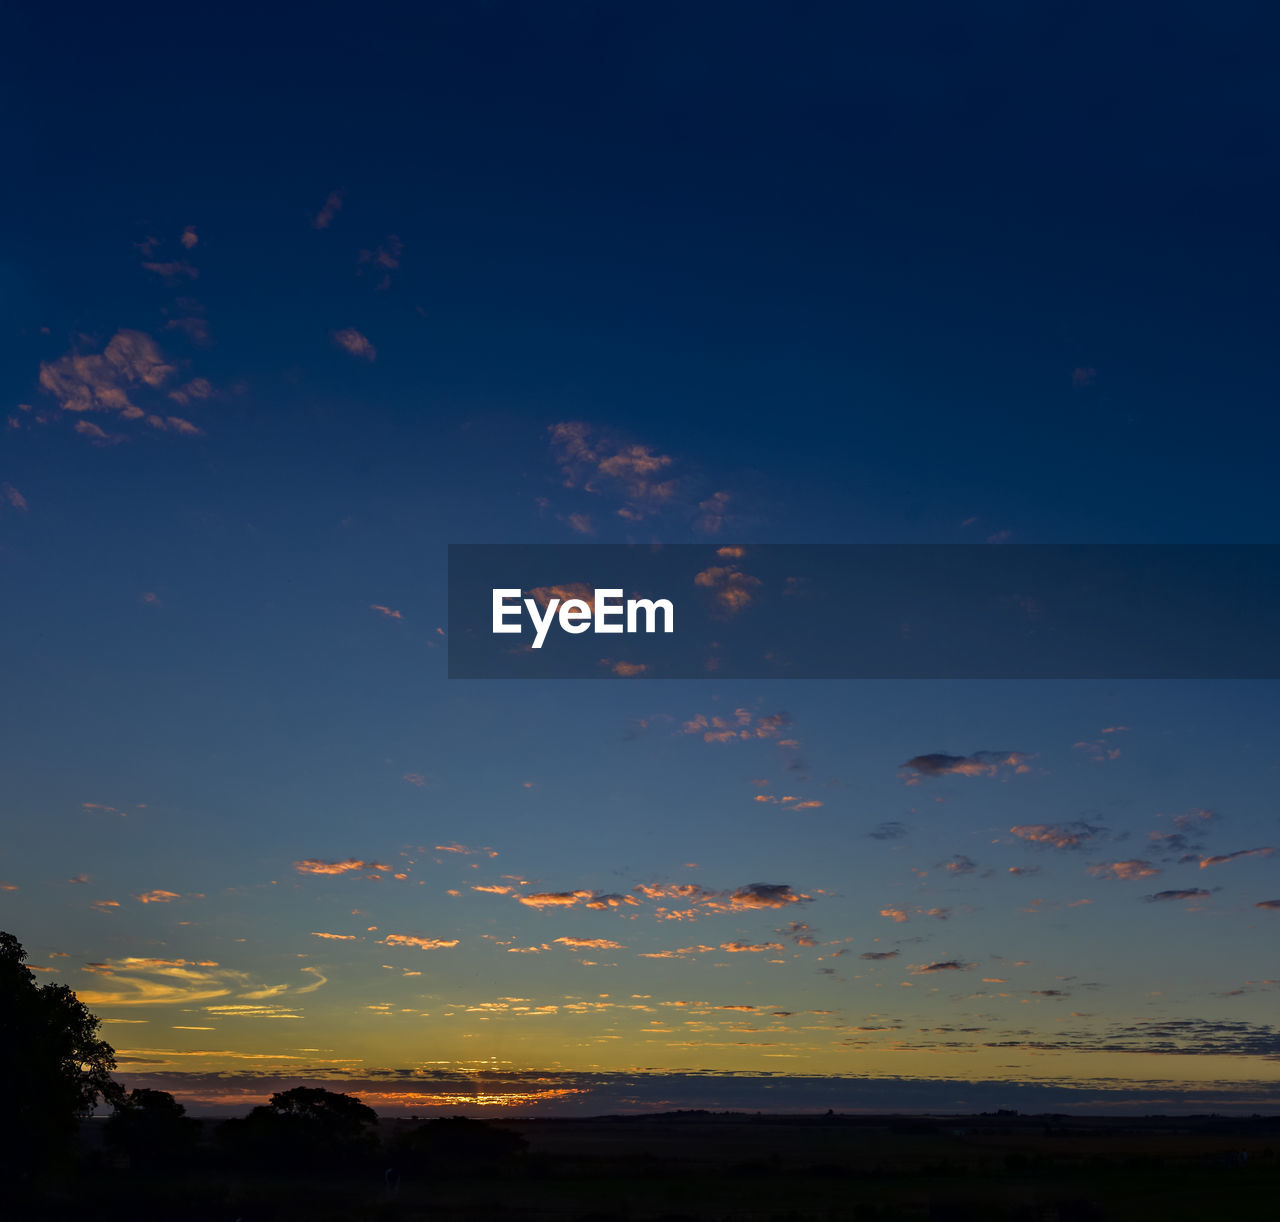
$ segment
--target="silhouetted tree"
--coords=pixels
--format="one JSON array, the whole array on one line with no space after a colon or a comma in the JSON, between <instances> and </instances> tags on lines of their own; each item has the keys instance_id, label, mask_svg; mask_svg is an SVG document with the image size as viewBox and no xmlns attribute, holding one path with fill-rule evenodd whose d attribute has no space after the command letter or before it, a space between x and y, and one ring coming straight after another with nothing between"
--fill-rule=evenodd
<instances>
[{"instance_id":1,"label":"silhouetted tree","mask_svg":"<svg viewBox=\"0 0 1280 1222\"><path fill-rule=\"evenodd\" d=\"M96 1036L101 1021L92 1015L69 987L56 984L38 985L32 972L25 965L26 953L16 936L0 930L0 1182L21 1181L68 1154L79 1120L91 1114L99 1098L118 1099L121 1090L109 1075L116 1062L111 1046Z\"/></svg>"},{"instance_id":2,"label":"silhouetted tree","mask_svg":"<svg viewBox=\"0 0 1280 1222\"><path fill-rule=\"evenodd\" d=\"M377 1149L377 1113L355 1097L320 1088L299 1087L273 1094L269 1104L256 1107L245 1118L225 1121L216 1132L218 1142L233 1159L258 1167L298 1170L340 1169L361 1163Z\"/></svg>"},{"instance_id":3,"label":"silhouetted tree","mask_svg":"<svg viewBox=\"0 0 1280 1222\"><path fill-rule=\"evenodd\" d=\"M143 1088L137 1088L114 1101L114 1110L105 1127L104 1138L109 1147L128 1156L131 1168L147 1169L171 1166L189 1157L199 1136L200 1122L185 1116L185 1108L168 1092Z\"/></svg>"},{"instance_id":4,"label":"silhouetted tree","mask_svg":"<svg viewBox=\"0 0 1280 1222\"><path fill-rule=\"evenodd\" d=\"M396 1143L394 1151L397 1162L408 1168L433 1174L463 1173L470 1174L496 1170L512 1161L527 1148L527 1140L518 1133L463 1116L430 1120L403 1133Z\"/></svg>"}]
</instances>

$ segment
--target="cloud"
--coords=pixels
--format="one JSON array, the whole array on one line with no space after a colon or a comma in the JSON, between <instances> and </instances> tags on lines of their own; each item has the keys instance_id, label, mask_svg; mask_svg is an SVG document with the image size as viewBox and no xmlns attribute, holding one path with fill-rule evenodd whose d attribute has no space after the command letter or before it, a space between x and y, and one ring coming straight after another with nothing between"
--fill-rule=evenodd
<instances>
[{"instance_id":1,"label":"cloud","mask_svg":"<svg viewBox=\"0 0 1280 1222\"><path fill-rule=\"evenodd\" d=\"M535 908L570 907L592 898L594 893L586 889L577 891L538 892L515 896L518 901L524 905Z\"/></svg>"},{"instance_id":2,"label":"cloud","mask_svg":"<svg viewBox=\"0 0 1280 1222\"><path fill-rule=\"evenodd\" d=\"M394 234L387 237L385 245L379 245L374 251L360 250L357 263L362 270L364 265L369 265L384 272L377 286L378 291L384 291L391 286L391 272L399 268L403 247L401 240Z\"/></svg>"},{"instance_id":3,"label":"cloud","mask_svg":"<svg viewBox=\"0 0 1280 1222\"><path fill-rule=\"evenodd\" d=\"M699 735L707 742L723 743L743 740L764 739L778 739L781 733L791 722L790 714L782 711L756 718L748 709L740 707L730 716L715 715L709 718L701 713L681 725L680 733L688 735Z\"/></svg>"},{"instance_id":4,"label":"cloud","mask_svg":"<svg viewBox=\"0 0 1280 1222\"><path fill-rule=\"evenodd\" d=\"M737 909L783 908L796 903L810 902L813 897L794 892L790 886L785 884L750 883L735 890L730 897L730 908Z\"/></svg>"},{"instance_id":5,"label":"cloud","mask_svg":"<svg viewBox=\"0 0 1280 1222\"><path fill-rule=\"evenodd\" d=\"M1162 872L1160 868L1149 861L1142 859L1129 859L1127 860L1093 864L1087 867L1088 873L1099 878L1127 881L1155 876Z\"/></svg>"},{"instance_id":6,"label":"cloud","mask_svg":"<svg viewBox=\"0 0 1280 1222\"><path fill-rule=\"evenodd\" d=\"M977 864L965 854L956 854L949 860L941 865L944 870L953 875L966 875L974 873L977 868Z\"/></svg>"},{"instance_id":7,"label":"cloud","mask_svg":"<svg viewBox=\"0 0 1280 1222\"><path fill-rule=\"evenodd\" d=\"M305 859L294 862L294 869L299 873L317 875L334 875L363 870L390 872L391 867L387 865L359 859L350 858L338 861L326 861L319 859Z\"/></svg>"},{"instance_id":8,"label":"cloud","mask_svg":"<svg viewBox=\"0 0 1280 1222\"><path fill-rule=\"evenodd\" d=\"M805 948L817 947L818 943L814 930L806 923L795 921L791 921L784 927L776 931L791 940L798 946Z\"/></svg>"},{"instance_id":9,"label":"cloud","mask_svg":"<svg viewBox=\"0 0 1280 1222\"><path fill-rule=\"evenodd\" d=\"M95 1007L177 1004L190 1004L229 995L233 989L251 987L251 980L243 973L220 968L216 962L138 957L129 957L120 960L86 965L87 969L110 979L111 989L77 989L77 996L87 1005Z\"/></svg>"},{"instance_id":10,"label":"cloud","mask_svg":"<svg viewBox=\"0 0 1280 1222\"><path fill-rule=\"evenodd\" d=\"M1096 740L1094 741L1080 741L1073 744L1074 749L1086 752L1091 760L1095 762L1103 762L1118 759L1122 753L1120 748L1112 745L1104 740ZM1123 728L1117 727L1110 731L1103 730L1103 734Z\"/></svg>"},{"instance_id":11,"label":"cloud","mask_svg":"<svg viewBox=\"0 0 1280 1222\"><path fill-rule=\"evenodd\" d=\"M624 906L638 906L638 902L633 896L615 893L596 894L586 902L585 907L598 910L609 909Z\"/></svg>"},{"instance_id":12,"label":"cloud","mask_svg":"<svg viewBox=\"0 0 1280 1222\"><path fill-rule=\"evenodd\" d=\"M900 955L900 951L896 950L876 952L863 952L859 957L864 960L875 961L880 961L894 959Z\"/></svg>"},{"instance_id":13,"label":"cloud","mask_svg":"<svg viewBox=\"0 0 1280 1222\"><path fill-rule=\"evenodd\" d=\"M704 534L719 534L726 524L728 516L728 505L732 499L731 494L726 491L717 491L697 505L698 512L694 523L695 529ZM742 548L729 549L723 548L717 553L723 556L726 552L740 556L744 553Z\"/></svg>"},{"instance_id":14,"label":"cloud","mask_svg":"<svg viewBox=\"0 0 1280 1222\"><path fill-rule=\"evenodd\" d=\"M158 903L169 903L184 898L181 894L166 890L157 889L132 896L135 900L143 904Z\"/></svg>"},{"instance_id":15,"label":"cloud","mask_svg":"<svg viewBox=\"0 0 1280 1222\"><path fill-rule=\"evenodd\" d=\"M358 940L358 935L346 935L327 932L312 932L311 936L327 940Z\"/></svg>"},{"instance_id":16,"label":"cloud","mask_svg":"<svg viewBox=\"0 0 1280 1222\"><path fill-rule=\"evenodd\" d=\"M612 672L620 677L637 677L643 675L648 669L647 664L639 663L633 663L621 660L616 661L607 658L602 660L602 664L608 667Z\"/></svg>"},{"instance_id":17,"label":"cloud","mask_svg":"<svg viewBox=\"0 0 1280 1222\"><path fill-rule=\"evenodd\" d=\"M1021 1047L1038 1051L1132 1053L1159 1055L1259 1057L1271 1060L1280 1058L1280 1032L1277 1028L1235 1020L1211 1020L1190 1018L1140 1020L1126 1025L1116 1024L1100 1033L1062 1032L1047 1038L1032 1040L1021 1038L987 1044L987 1047Z\"/></svg>"},{"instance_id":18,"label":"cloud","mask_svg":"<svg viewBox=\"0 0 1280 1222\"><path fill-rule=\"evenodd\" d=\"M909 914L902 908L895 906L891 906L880 909L879 915L890 918L896 923L905 923L909 921Z\"/></svg>"},{"instance_id":19,"label":"cloud","mask_svg":"<svg viewBox=\"0 0 1280 1222\"><path fill-rule=\"evenodd\" d=\"M399 610L395 610L380 604L370 604L369 608L386 618L394 619L398 620L402 619L402 614Z\"/></svg>"},{"instance_id":20,"label":"cloud","mask_svg":"<svg viewBox=\"0 0 1280 1222\"><path fill-rule=\"evenodd\" d=\"M1065 850L1077 849L1102 832L1101 828L1079 821L1066 824L1013 825L1010 830L1013 834L1026 841Z\"/></svg>"},{"instance_id":21,"label":"cloud","mask_svg":"<svg viewBox=\"0 0 1280 1222\"><path fill-rule=\"evenodd\" d=\"M701 944L697 944L682 948L657 952L642 952L637 956L641 958L662 959L681 958L696 954L712 953L717 947Z\"/></svg>"},{"instance_id":22,"label":"cloud","mask_svg":"<svg viewBox=\"0 0 1280 1222\"><path fill-rule=\"evenodd\" d=\"M908 968L912 974L926 974L950 971L964 971L971 970L976 967L977 963L966 963L956 960L946 960L923 965L912 965Z\"/></svg>"},{"instance_id":23,"label":"cloud","mask_svg":"<svg viewBox=\"0 0 1280 1222\"><path fill-rule=\"evenodd\" d=\"M782 943L772 942L751 944L740 941L728 941L720 944L720 949L730 953L747 953L780 952L786 949Z\"/></svg>"},{"instance_id":24,"label":"cloud","mask_svg":"<svg viewBox=\"0 0 1280 1222\"><path fill-rule=\"evenodd\" d=\"M317 229L327 229L336 215L341 209L343 205L343 191L336 190L329 193L322 207L313 220L313 227Z\"/></svg>"},{"instance_id":25,"label":"cloud","mask_svg":"<svg viewBox=\"0 0 1280 1222\"><path fill-rule=\"evenodd\" d=\"M528 594L542 607L546 608L554 598L564 602L574 599L582 601L594 612L595 608L595 588L582 583L569 583L529 588Z\"/></svg>"},{"instance_id":26,"label":"cloud","mask_svg":"<svg viewBox=\"0 0 1280 1222\"><path fill-rule=\"evenodd\" d=\"M189 225L184 228L182 235L179 240L184 248L189 250L196 246L199 240L197 232L194 226Z\"/></svg>"},{"instance_id":27,"label":"cloud","mask_svg":"<svg viewBox=\"0 0 1280 1222\"><path fill-rule=\"evenodd\" d=\"M167 392L169 399L183 406L193 401L210 399L215 393L212 385L206 378L198 377L192 379L183 385ZM170 422L178 432L199 432L187 422L171 418Z\"/></svg>"},{"instance_id":28,"label":"cloud","mask_svg":"<svg viewBox=\"0 0 1280 1222\"><path fill-rule=\"evenodd\" d=\"M354 328L346 328L341 330L330 331L330 335L333 342L351 355L370 362L376 361L377 351L374 345L360 332Z\"/></svg>"},{"instance_id":29,"label":"cloud","mask_svg":"<svg viewBox=\"0 0 1280 1222\"><path fill-rule=\"evenodd\" d=\"M553 939L554 942L565 945L573 949L624 949L623 945L615 941L602 938L583 938L566 936Z\"/></svg>"},{"instance_id":30,"label":"cloud","mask_svg":"<svg viewBox=\"0 0 1280 1222\"><path fill-rule=\"evenodd\" d=\"M1028 772L1029 768L1027 761L1033 757L1018 751L979 751L967 756L934 753L916 756L905 762L901 767L908 775L907 784L914 785L925 779L951 775L971 777L980 776L996 776L1001 768L1011 768L1016 772Z\"/></svg>"},{"instance_id":31,"label":"cloud","mask_svg":"<svg viewBox=\"0 0 1280 1222\"><path fill-rule=\"evenodd\" d=\"M194 1111L236 1116L274 1093L304 1082L357 1096L387 1115L452 1115L475 1108L497 1115L595 1116L624 1113L668 1113L680 1109L778 1113L823 1112L971 1114L1011 1107L1027 1114L1066 1113L1095 1117L1103 1106L1110 1114L1140 1117L1163 1112L1251 1115L1274 1096L1274 1082L1266 1076L1208 1083L1156 1081L1117 1082L1114 1078L1089 1078L1079 1071L1064 1081L971 1080L920 1076L862 1077L850 1074L798 1074L723 1072L704 1069L688 1072L472 1068L464 1066L395 1066L354 1073L346 1062L326 1062L294 1053L272 1058L288 1066L257 1072L189 1072L127 1064L116 1075L128 1086L168 1090ZM1224 1045L1265 1048L1267 1032L1217 1036ZM1173 1040L1183 1052L1190 1037ZM162 1050L163 1060L174 1057L172 1050ZM1136 1050L1147 1050L1138 1036Z\"/></svg>"},{"instance_id":32,"label":"cloud","mask_svg":"<svg viewBox=\"0 0 1280 1222\"><path fill-rule=\"evenodd\" d=\"M567 421L551 425L549 429L552 451L560 466L565 488L580 488L589 493L610 495L624 502L618 514L628 521L639 521L659 511L671 502L676 492L675 480L659 478L675 463L672 456L656 453L646 445L617 442L579 421Z\"/></svg>"},{"instance_id":33,"label":"cloud","mask_svg":"<svg viewBox=\"0 0 1280 1222\"><path fill-rule=\"evenodd\" d=\"M82 354L73 351L51 362L41 362L38 382L42 392L53 396L63 410L73 412L114 412L123 420L143 419L154 428L181 432L196 431L188 422L148 412L133 402L132 396L144 391L159 392L176 376L176 366L167 360L153 338L142 331L121 329L112 338L101 353Z\"/></svg>"},{"instance_id":34,"label":"cloud","mask_svg":"<svg viewBox=\"0 0 1280 1222\"><path fill-rule=\"evenodd\" d=\"M413 947L425 950L456 947L459 943L459 939L445 940L415 935L393 934L388 935L378 941L388 946L395 947Z\"/></svg>"},{"instance_id":35,"label":"cloud","mask_svg":"<svg viewBox=\"0 0 1280 1222\"><path fill-rule=\"evenodd\" d=\"M1222 864L1239 858L1253 856L1270 856L1275 850L1270 845L1256 848L1244 850L1238 850L1230 853L1202 858L1198 865L1202 869L1212 865Z\"/></svg>"},{"instance_id":36,"label":"cloud","mask_svg":"<svg viewBox=\"0 0 1280 1222\"><path fill-rule=\"evenodd\" d=\"M144 262L141 266L146 270L159 276L171 284L186 279L192 280L198 278L199 274L198 270L185 260L174 260L166 262Z\"/></svg>"},{"instance_id":37,"label":"cloud","mask_svg":"<svg viewBox=\"0 0 1280 1222\"><path fill-rule=\"evenodd\" d=\"M498 857L498 852L487 846L477 847L471 847L455 842L434 845L435 851L461 855L482 855L492 858Z\"/></svg>"},{"instance_id":38,"label":"cloud","mask_svg":"<svg viewBox=\"0 0 1280 1222\"><path fill-rule=\"evenodd\" d=\"M743 572L737 565L711 566L695 574L694 585L711 591L717 612L724 617L731 617L741 612L753 601L755 589L763 584L759 578Z\"/></svg>"},{"instance_id":39,"label":"cloud","mask_svg":"<svg viewBox=\"0 0 1280 1222\"><path fill-rule=\"evenodd\" d=\"M20 491L9 483L0 484L0 493L12 508L20 512L27 512L29 507L26 499Z\"/></svg>"},{"instance_id":40,"label":"cloud","mask_svg":"<svg viewBox=\"0 0 1280 1222\"><path fill-rule=\"evenodd\" d=\"M901 839L908 835L908 830L904 824L896 821L884 821L867 833L868 837L879 840L884 841Z\"/></svg>"},{"instance_id":41,"label":"cloud","mask_svg":"<svg viewBox=\"0 0 1280 1222\"><path fill-rule=\"evenodd\" d=\"M1260 909L1269 910L1280 910L1280 899L1258 901L1254 906Z\"/></svg>"},{"instance_id":42,"label":"cloud","mask_svg":"<svg viewBox=\"0 0 1280 1222\"><path fill-rule=\"evenodd\" d=\"M208 323L204 318L192 315L171 319L166 324L166 330L177 330L185 333L190 341L200 346L208 346L211 341Z\"/></svg>"},{"instance_id":43,"label":"cloud","mask_svg":"<svg viewBox=\"0 0 1280 1222\"><path fill-rule=\"evenodd\" d=\"M1160 902L1204 898L1210 896L1211 892L1205 889L1197 888L1189 888L1187 889L1174 889L1162 891L1142 897L1145 902Z\"/></svg>"}]
</instances>

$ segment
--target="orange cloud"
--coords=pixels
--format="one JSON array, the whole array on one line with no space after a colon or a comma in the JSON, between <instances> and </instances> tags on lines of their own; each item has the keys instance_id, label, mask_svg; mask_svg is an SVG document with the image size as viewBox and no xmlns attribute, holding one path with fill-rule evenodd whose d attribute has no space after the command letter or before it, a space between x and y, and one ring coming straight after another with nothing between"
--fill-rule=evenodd
<instances>
[{"instance_id":1,"label":"orange cloud","mask_svg":"<svg viewBox=\"0 0 1280 1222\"><path fill-rule=\"evenodd\" d=\"M549 428L552 450L560 464L564 486L598 494L609 492L625 501L618 514L627 521L638 521L658 511L673 499L676 488L675 481L656 479L675 462L670 456L656 453L645 445L620 443L605 437L580 420L556 423Z\"/></svg>"},{"instance_id":2,"label":"orange cloud","mask_svg":"<svg viewBox=\"0 0 1280 1222\"><path fill-rule=\"evenodd\" d=\"M1081 822L1066 825L1052 824L1011 826L1010 831L1019 838L1035 843L1043 844L1060 849L1076 849L1099 833L1100 829Z\"/></svg>"},{"instance_id":3,"label":"orange cloud","mask_svg":"<svg viewBox=\"0 0 1280 1222\"><path fill-rule=\"evenodd\" d=\"M393 934L387 934L380 942L389 946L395 946L414 947L426 950L456 947L459 943L459 939L445 940L415 935Z\"/></svg>"},{"instance_id":4,"label":"orange cloud","mask_svg":"<svg viewBox=\"0 0 1280 1222\"><path fill-rule=\"evenodd\" d=\"M347 328L340 330L331 331L330 335L333 342L351 355L370 362L376 361L377 353L376 347L371 343L367 337L354 328Z\"/></svg>"},{"instance_id":5,"label":"orange cloud","mask_svg":"<svg viewBox=\"0 0 1280 1222\"><path fill-rule=\"evenodd\" d=\"M1126 881L1155 876L1162 872L1159 868L1149 861L1141 859L1129 859L1108 863L1099 863L1088 866L1088 873L1096 877Z\"/></svg>"},{"instance_id":6,"label":"orange cloud","mask_svg":"<svg viewBox=\"0 0 1280 1222\"><path fill-rule=\"evenodd\" d=\"M476 848L463 845L457 842L453 842L449 844L441 844L433 846L435 851L464 855L473 855L482 854L492 858L498 857L498 853L487 846Z\"/></svg>"},{"instance_id":7,"label":"orange cloud","mask_svg":"<svg viewBox=\"0 0 1280 1222\"><path fill-rule=\"evenodd\" d=\"M608 939L600 938L559 937L552 941L562 944L574 949L624 949L622 944Z\"/></svg>"},{"instance_id":8,"label":"orange cloud","mask_svg":"<svg viewBox=\"0 0 1280 1222\"><path fill-rule=\"evenodd\" d=\"M317 859L304 859L293 863L296 871L303 874L324 875L334 875L363 870L390 872L391 867L383 864L350 858L339 861L330 862Z\"/></svg>"},{"instance_id":9,"label":"orange cloud","mask_svg":"<svg viewBox=\"0 0 1280 1222\"><path fill-rule=\"evenodd\" d=\"M131 394L143 389L159 391L176 375L176 366L166 360L152 337L142 331L121 329L109 341L102 353L86 354L71 352L52 362L41 362L38 382L43 393L53 396L63 410L78 413L95 411L116 412L122 420L143 419L162 430L167 426L161 417L148 414L131 400Z\"/></svg>"},{"instance_id":10,"label":"orange cloud","mask_svg":"<svg viewBox=\"0 0 1280 1222\"><path fill-rule=\"evenodd\" d=\"M758 577L745 573L736 565L713 566L696 574L694 579L695 585L712 591L715 604L721 615L728 617L738 614L753 601L755 588L763 584Z\"/></svg>"},{"instance_id":11,"label":"orange cloud","mask_svg":"<svg viewBox=\"0 0 1280 1222\"><path fill-rule=\"evenodd\" d=\"M564 907L572 906L592 898L593 892L585 890L549 892L540 892L517 896L518 901L527 906L535 908Z\"/></svg>"},{"instance_id":12,"label":"orange cloud","mask_svg":"<svg viewBox=\"0 0 1280 1222\"><path fill-rule=\"evenodd\" d=\"M1246 850L1238 850L1227 854L1205 857L1199 861L1199 868L1203 869L1213 865L1222 864L1242 857L1257 856L1265 857L1271 855L1275 850L1270 845Z\"/></svg>"}]
</instances>

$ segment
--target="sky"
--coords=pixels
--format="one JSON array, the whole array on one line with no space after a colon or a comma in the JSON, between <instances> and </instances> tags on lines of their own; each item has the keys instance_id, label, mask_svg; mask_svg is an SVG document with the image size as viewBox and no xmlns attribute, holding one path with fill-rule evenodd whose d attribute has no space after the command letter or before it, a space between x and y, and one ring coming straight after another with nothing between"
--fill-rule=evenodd
<instances>
[{"instance_id":1,"label":"sky","mask_svg":"<svg viewBox=\"0 0 1280 1222\"><path fill-rule=\"evenodd\" d=\"M1256 1111L1280 1102L1276 688L1273 680L448 680L447 545L662 543L725 549L784 543L1278 543L1274 508L1277 98L1265 8L1061 6L523 5L495 2L281 14L8 11L5 149L15 188L0 199L0 675L0 926L18 935L42 981L67 982L102 1020L125 1084L169 1088L195 1112L236 1113L299 1081L353 1091L385 1113L556 1114L689 1107L808 1110Z\"/></svg>"}]
</instances>

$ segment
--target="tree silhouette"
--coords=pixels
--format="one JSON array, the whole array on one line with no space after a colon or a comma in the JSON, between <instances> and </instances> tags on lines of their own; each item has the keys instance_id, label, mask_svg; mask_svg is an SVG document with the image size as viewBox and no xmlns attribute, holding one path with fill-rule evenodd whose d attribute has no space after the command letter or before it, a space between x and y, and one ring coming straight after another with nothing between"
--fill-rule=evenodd
<instances>
[{"instance_id":1,"label":"tree silhouette","mask_svg":"<svg viewBox=\"0 0 1280 1222\"><path fill-rule=\"evenodd\" d=\"M355 1097L320 1088L298 1087L272 1095L269 1104L254 1107L246 1118L225 1121L217 1130L218 1141L234 1160L261 1168L300 1169L339 1169L359 1163L377 1148L377 1113Z\"/></svg>"},{"instance_id":2,"label":"tree silhouette","mask_svg":"<svg viewBox=\"0 0 1280 1222\"><path fill-rule=\"evenodd\" d=\"M6 1182L23 1181L68 1153L79 1120L91 1114L99 1098L118 1099L121 1090L109 1075L116 1062L111 1046L96 1036L101 1021L90 1013L67 985L38 985L32 972L25 965L26 953L15 935L0 930L0 1174Z\"/></svg>"},{"instance_id":3,"label":"tree silhouette","mask_svg":"<svg viewBox=\"0 0 1280 1222\"><path fill-rule=\"evenodd\" d=\"M108 1146L127 1155L132 1169L154 1169L179 1163L191 1154L200 1131L200 1122L186 1117L184 1108L169 1092L137 1087L114 1101L114 1112L105 1125L104 1140Z\"/></svg>"}]
</instances>

